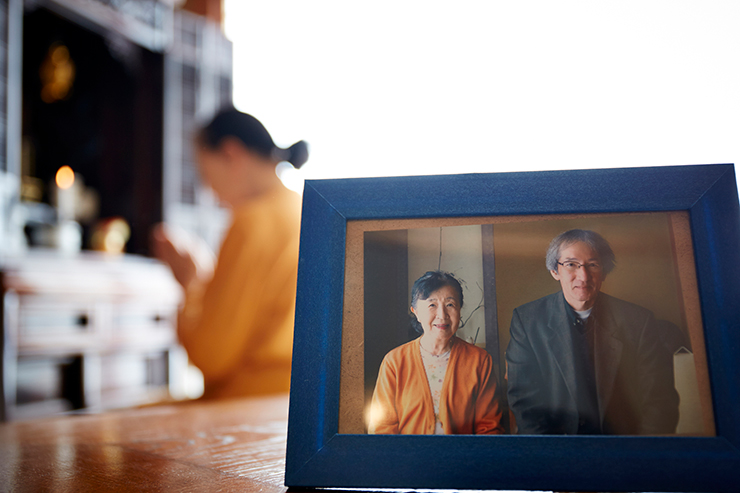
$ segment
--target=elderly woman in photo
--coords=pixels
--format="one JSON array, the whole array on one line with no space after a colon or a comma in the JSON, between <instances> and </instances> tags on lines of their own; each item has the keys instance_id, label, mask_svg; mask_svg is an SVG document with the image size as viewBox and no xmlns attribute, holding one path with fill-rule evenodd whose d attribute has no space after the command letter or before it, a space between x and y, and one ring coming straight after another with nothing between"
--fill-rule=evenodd
<instances>
[{"instance_id":1,"label":"elderly woman in photo","mask_svg":"<svg viewBox=\"0 0 740 493\"><path fill-rule=\"evenodd\" d=\"M422 333L421 337L392 350L383 359L373 396L368 431L372 434L497 434L503 432L494 376L492 372L492 358L486 351L464 341L455 336L460 324L463 294L460 282L452 274L431 270L417 279L412 288L411 311L415 318L417 330Z\"/></svg>"}]
</instances>

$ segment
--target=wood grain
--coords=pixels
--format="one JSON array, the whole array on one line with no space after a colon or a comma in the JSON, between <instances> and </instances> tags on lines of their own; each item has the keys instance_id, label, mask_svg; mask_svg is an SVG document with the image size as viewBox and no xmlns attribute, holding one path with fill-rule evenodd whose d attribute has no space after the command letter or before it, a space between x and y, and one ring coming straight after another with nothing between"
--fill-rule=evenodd
<instances>
[{"instance_id":1,"label":"wood grain","mask_svg":"<svg viewBox=\"0 0 740 493\"><path fill-rule=\"evenodd\" d=\"M68 491L72 492L131 491L234 491L286 492L283 484L287 425L288 395L273 397L203 403L196 402L142 408L96 415L82 415L4 424L0 425L0 491Z\"/></svg>"}]
</instances>

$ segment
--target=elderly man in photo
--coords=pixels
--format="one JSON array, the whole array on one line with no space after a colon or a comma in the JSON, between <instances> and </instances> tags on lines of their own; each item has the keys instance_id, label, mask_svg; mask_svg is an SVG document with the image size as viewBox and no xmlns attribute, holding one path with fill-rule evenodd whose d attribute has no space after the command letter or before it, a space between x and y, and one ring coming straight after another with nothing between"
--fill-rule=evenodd
<instances>
[{"instance_id":1,"label":"elderly man in photo","mask_svg":"<svg viewBox=\"0 0 740 493\"><path fill-rule=\"evenodd\" d=\"M518 434L582 434L655 435L675 433L678 417L678 395L674 386L672 355L663 346L652 312L640 306L612 297L600 291L601 285L615 264L615 256L607 241L594 231L574 229L563 233L551 241L546 257L546 265L554 279L560 282L561 291L520 306L514 310L510 330L511 338L506 352L509 406L514 412Z\"/></svg>"}]
</instances>

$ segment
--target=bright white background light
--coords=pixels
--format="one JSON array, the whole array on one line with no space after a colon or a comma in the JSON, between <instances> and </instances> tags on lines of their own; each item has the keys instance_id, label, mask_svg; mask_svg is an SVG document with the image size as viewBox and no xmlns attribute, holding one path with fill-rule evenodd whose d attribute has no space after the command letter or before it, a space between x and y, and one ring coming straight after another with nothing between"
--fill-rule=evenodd
<instances>
[{"instance_id":1,"label":"bright white background light","mask_svg":"<svg viewBox=\"0 0 740 493\"><path fill-rule=\"evenodd\" d=\"M299 175L308 179L321 178L720 163L740 162L740 1L724 1L491 1L377 0L372 2L276 0L265 1L225 0L226 32L234 44L234 105L262 120L280 146L305 138L311 145L311 158Z\"/></svg>"}]
</instances>

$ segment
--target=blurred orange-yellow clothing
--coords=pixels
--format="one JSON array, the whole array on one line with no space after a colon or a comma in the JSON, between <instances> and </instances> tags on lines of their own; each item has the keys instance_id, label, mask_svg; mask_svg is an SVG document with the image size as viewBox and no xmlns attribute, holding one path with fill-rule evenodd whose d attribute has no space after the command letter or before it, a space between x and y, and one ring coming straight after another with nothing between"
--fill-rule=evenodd
<instances>
[{"instance_id":1,"label":"blurred orange-yellow clothing","mask_svg":"<svg viewBox=\"0 0 740 493\"><path fill-rule=\"evenodd\" d=\"M434 434L435 418L433 401L423 361L420 352L420 337L390 351L382 362L372 400L369 427L370 434ZM443 383L439 409L439 416L446 434L503 434L495 378L492 372L492 359L487 351L454 337L449 362Z\"/></svg>"},{"instance_id":2,"label":"blurred orange-yellow clothing","mask_svg":"<svg viewBox=\"0 0 740 493\"><path fill-rule=\"evenodd\" d=\"M178 335L191 361L204 373L204 399L211 399L285 392L289 390L300 227L300 196L281 186L276 190L263 195L234 210L231 225L222 243L214 273L209 283L188 287L185 296L185 303L178 319Z\"/></svg>"}]
</instances>

